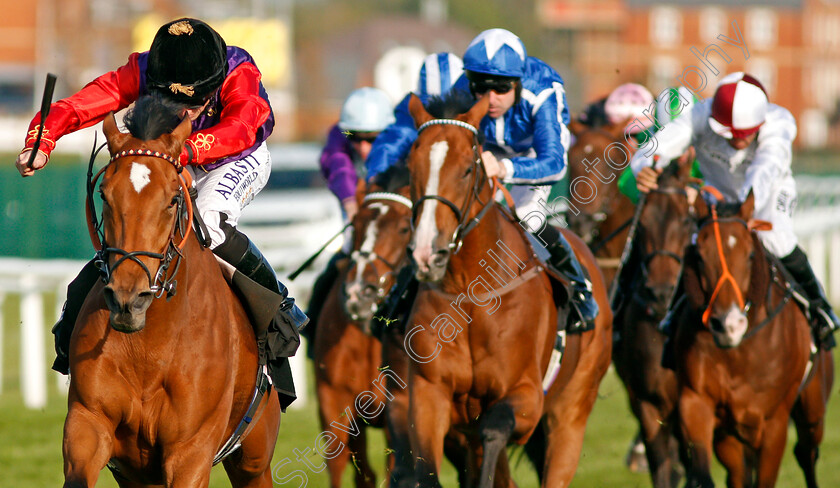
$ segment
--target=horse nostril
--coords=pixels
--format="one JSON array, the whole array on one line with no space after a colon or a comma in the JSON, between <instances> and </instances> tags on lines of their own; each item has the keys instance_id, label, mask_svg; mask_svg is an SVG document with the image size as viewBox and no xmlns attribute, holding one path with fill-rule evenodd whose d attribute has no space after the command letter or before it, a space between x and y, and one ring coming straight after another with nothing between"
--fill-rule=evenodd
<instances>
[{"instance_id":1,"label":"horse nostril","mask_svg":"<svg viewBox=\"0 0 840 488\"><path fill-rule=\"evenodd\" d=\"M155 295L150 291L144 291L139 293L138 293L137 297L133 300L130 306L132 314L137 314L145 312L150 305Z\"/></svg>"},{"instance_id":2,"label":"horse nostril","mask_svg":"<svg viewBox=\"0 0 840 488\"><path fill-rule=\"evenodd\" d=\"M104 298L107 308L111 311L118 311L120 307L116 298L115 292L112 287L109 285L103 289L103 294Z\"/></svg>"},{"instance_id":3,"label":"horse nostril","mask_svg":"<svg viewBox=\"0 0 840 488\"><path fill-rule=\"evenodd\" d=\"M363 294L366 298L370 298L376 296L377 292L377 290L375 286L371 285L366 285L363 290Z\"/></svg>"},{"instance_id":4,"label":"horse nostril","mask_svg":"<svg viewBox=\"0 0 840 488\"><path fill-rule=\"evenodd\" d=\"M436 267L442 267L446 265L450 255L450 251L447 249L443 249L435 252L434 256L432 258L432 264Z\"/></svg>"},{"instance_id":5,"label":"horse nostril","mask_svg":"<svg viewBox=\"0 0 840 488\"><path fill-rule=\"evenodd\" d=\"M710 327L713 331L718 332L722 332L724 331L723 322L719 319L715 317L711 317L710 320Z\"/></svg>"}]
</instances>

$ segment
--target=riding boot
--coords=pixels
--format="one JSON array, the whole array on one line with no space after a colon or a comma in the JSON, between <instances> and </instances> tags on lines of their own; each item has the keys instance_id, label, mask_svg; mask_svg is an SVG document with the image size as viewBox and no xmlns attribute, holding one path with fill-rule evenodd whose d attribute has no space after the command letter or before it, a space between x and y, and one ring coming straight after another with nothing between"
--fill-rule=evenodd
<instances>
[{"instance_id":1,"label":"riding boot","mask_svg":"<svg viewBox=\"0 0 840 488\"><path fill-rule=\"evenodd\" d=\"M571 294L570 298L574 309L578 315L577 320L572 322L571 330L586 330L591 329L598 314L599 308L592 294L591 284L586 277L581 265L567 240L555 229L547 224L540 234L540 238L545 242L552 242L546 247L550 255L548 264L569 281ZM554 238L549 241L545 237Z\"/></svg>"},{"instance_id":2,"label":"riding boot","mask_svg":"<svg viewBox=\"0 0 840 488\"><path fill-rule=\"evenodd\" d=\"M74 326L86 297L101 275L94 261L90 260L82 269L77 277L67 287L67 298L62 309L61 315L51 331L55 336L55 348L57 356L52 366L53 370L65 375L69 375L69 344Z\"/></svg>"},{"instance_id":3,"label":"riding boot","mask_svg":"<svg viewBox=\"0 0 840 488\"><path fill-rule=\"evenodd\" d=\"M279 310L284 313L291 323L300 331L310 320L295 303L295 299L288 296L288 290L286 286L279 282L273 268L254 243L240 232L236 231L247 243L245 250L238 259L228 260L228 256L224 254L224 249L220 254L220 249L224 244L217 247L213 252L232 265L244 275L265 288L284 298Z\"/></svg>"},{"instance_id":4,"label":"riding boot","mask_svg":"<svg viewBox=\"0 0 840 488\"><path fill-rule=\"evenodd\" d=\"M400 269L397 276L395 285L393 286L382 307L383 315L375 324L374 336L379 337L384 329L394 323L401 327L403 326L406 318L412 307L417 295L419 284L418 280L415 278L413 266L409 265Z\"/></svg>"},{"instance_id":5,"label":"riding boot","mask_svg":"<svg viewBox=\"0 0 840 488\"><path fill-rule=\"evenodd\" d=\"M790 274L802 288L810 304L808 314L815 339L818 344L827 350L837 345L832 333L840 326L840 321L828 301L821 286L812 269L804 252L797 246L790 254L780 260Z\"/></svg>"},{"instance_id":6,"label":"riding boot","mask_svg":"<svg viewBox=\"0 0 840 488\"><path fill-rule=\"evenodd\" d=\"M315 331L320 313L326 301L328 295L338 277L339 273L337 263L348 256L343 251L339 251L331 257L324 270L315 280L311 296L306 313L310 321L307 327L302 330L301 335L307 339L307 356L312 360L314 351Z\"/></svg>"}]
</instances>

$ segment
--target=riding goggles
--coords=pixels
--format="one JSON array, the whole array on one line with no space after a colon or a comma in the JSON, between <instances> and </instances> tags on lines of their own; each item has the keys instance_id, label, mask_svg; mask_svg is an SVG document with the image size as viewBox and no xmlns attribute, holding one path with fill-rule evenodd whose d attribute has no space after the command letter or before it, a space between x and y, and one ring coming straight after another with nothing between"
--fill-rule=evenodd
<instances>
[{"instance_id":1,"label":"riding goggles","mask_svg":"<svg viewBox=\"0 0 840 488\"><path fill-rule=\"evenodd\" d=\"M373 143L378 136L380 132L359 132L349 131L345 133L347 139L351 142L359 143L364 142Z\"/></svg>"},{"instance_id":2,"label":"riding goggles","mask_svg":"<svg viewBox=\"0 0 840 488\"><path fill-rule=\"evenodd\" d=\"M516 79L482 79L478 80L470 81L469 86L472 93L477 94L483 94L491 90L499 94L505 94L512 90L515 87Z\"/></svg>"}]
</instances>

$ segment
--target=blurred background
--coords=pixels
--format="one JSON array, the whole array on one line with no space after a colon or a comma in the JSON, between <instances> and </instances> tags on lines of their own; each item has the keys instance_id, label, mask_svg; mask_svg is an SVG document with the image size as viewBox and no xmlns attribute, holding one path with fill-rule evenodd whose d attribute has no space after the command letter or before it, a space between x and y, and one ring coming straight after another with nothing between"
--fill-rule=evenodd
<instances>
[{"instance_id":1,"label":"blurred background","mask_svg":"<svg viewBox=\"0 0 840 488\"><path fill-rule=\"evenodd\" d=\"M833 302L840 306L840 212L836 211L840 189L840 4L835 0L740 0L736 2L683 0L233 0L0 0L0 157L0 257L0 440L0 486L40 486L61 483L61 428L66 407L66 380L48 369L53 357L51 327L63 303L66 285L93 254L83 215L85 171L97 126L60 139L48 170L23 181L12 164L40 101L46 72L59 75L54 100L69 96L98 75L124 64L130 52L147 50L159 25L184 15L204 19L220 32L228 44L248 49L260 69L278 122L269 141L275 166L269 185L245 211L240 225L274 264L283 279L341 227L339 204L325 187L316 162L330 126L337 121L344 98L358 86L383 88L395 103L416 86L417 72L425 54L447 50L461 56L472 38L483 29L502 26L521 37L530 55L543 59L563 75L569 106L574 115L624 82L642 83L654 94L681 83L703 96L712 96L718 80L730 71L747 70L764 83L772 102L788 108L799 122L794 165L800 196L796 220L798 234ZM648 476L628 473L621 462L635 427L622 388L611 372L601 386L601 398L591 419L576 486L650 486ZM319 431L308 379L311 366L300 356L294 365L302 397L284 422L275 461L290 455L293 446L307 447ZM831 461L840 462L840 434L830 434L823 447L820 473L824 482L840 483L840 475L826 471ZM321 260L289 286L304 305L314 278L325 262ZM801 478L788 453L779 486L801 486ZM532 472L522 462L520 486L536 486ZM829 431L838 431L839 406L830 404ZM384 458L383 440L376 437L373 458ZM213 486L227 486L223 475L215 471ZM313 473L307 486L323 486L324 480ZM114 486L107 472L99 485Z\"/></svg>"}]
</instances>

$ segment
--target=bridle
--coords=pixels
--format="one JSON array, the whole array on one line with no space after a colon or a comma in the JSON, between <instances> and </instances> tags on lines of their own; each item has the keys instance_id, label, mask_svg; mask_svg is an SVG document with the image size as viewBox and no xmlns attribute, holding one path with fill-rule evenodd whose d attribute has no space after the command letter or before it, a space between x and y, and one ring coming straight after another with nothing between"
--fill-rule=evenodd
<instances>
[{"instance_id":1,"label":"bridle","mask_svg":"<svg viewBox=\"0 0 840 488\"><path fill-rule=\"evenodd\" d=\"M121 151L114 154L106 165L93 176L92 171L95 157L104 144L92 153L88 169L86 207L89 235L96 251L95 264L98 268L105 283L109 283L118 266L127 260L133 261L143 269L149 281L150 289L156 298L160 298L165 292L168 299L175 295L177 282L175 277L183 257L183 248L190 234L193 215L193 208L189 192L191 177L183 172L183 166L172 156L156 151L145 149L134 149ZM93 199L93 193L96 182L107 168L116 160L132 156L150 157L161 159L168 162L176 169L180 183L180 190L175 198L176 216L166 247L162 252L140 251L128 251L106 245L102 221L98 218ZM159 260L160 264L154 278L149 268L138 258L142 256ZM109 256L113 253L121 256L113 265L109 265ZM174 259L175 265L170 274L169 272ZM180 236L180 240L176 245L176 236Z\"/></svg>"},{"instance_id":2,"label":"bridle","mask_svg":"<svg viewBox=\"0 0 840 488\"><path fill-rule=\"evenodd\" d=\"M752 306L752 301L745 298L729 268L724 253L720 227L720 222L735 222L741 224L750 232L757 230L771 230L773 225L768 222L752 219L748 222L738 217L728 217L722 218L718 216L716 205L711 205L711 218L702 224L698 229L698 234L706 225L712 225L714 233L717 252L721 265L721 274L713 290L707 306L702 315L702 322L705 327L709 327L713 305L724 285L729 283L734 290L737 303L742 313L746 316ZM716 188L705 186L702 190L715 196L720 201L724 200L722 195Z\"/></svg>"},{"instance_id":3,"label":"bridle","mask_svg":"<svg viewBox=\"0 0 840 488\"><path fill-rule=\"evenodd\" d=\"M384 258L373 251L354 250L351 254L351 266L358 266L361 260L365 259L364 267L360 267L357 271L360 275L364 272L364 268L370 263L378 261L384 264L388 271L378 276L376 286L376 295L377 299L383 299L388 293L390 288L386 286L388 278L396 273L401 266L402 262L393 263ZM411 210L413 206L410 199L398 194L389 192L374 192L365 196L360 206L364 207L373 202L391 201L405 206ZM342 286L345 298L347 298L346 288Z\"/></svg>"},{"instance_id":4,"label":"bridle","mask_svg":"<svg viewBox=\"0 0 840 488\"><path fill-rule=\"evenodd\" d=\"M420 212L421 204L427 200L437 200L453 211L458 222L448 245L450 251L454 254L458 252L463 244L463 240L468 233L473 230L492 206L494 201L492 197L486 202L482 202L479 196L482 186L488 181L481 157L478 130L472 125L462 121L453 119L433 119L419 126L417 130L418 135L426 128L433 125L452 125L466 129L473 134L473 159L474 169L473 174L472 189L464 202L463 206L459 208L455 203L439 195L423 195L413 203L411 225L413 231ZM467 220L469 211L476 200L484 206L474 218ZM496 179L493 185L495 189L500 186Z\"/></svg>"}]
</instances>

